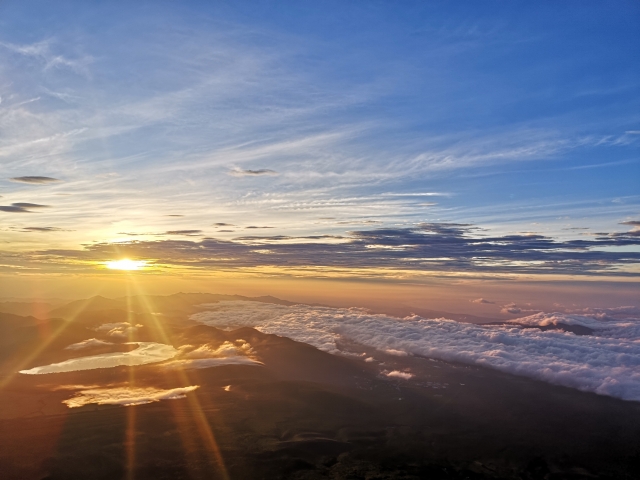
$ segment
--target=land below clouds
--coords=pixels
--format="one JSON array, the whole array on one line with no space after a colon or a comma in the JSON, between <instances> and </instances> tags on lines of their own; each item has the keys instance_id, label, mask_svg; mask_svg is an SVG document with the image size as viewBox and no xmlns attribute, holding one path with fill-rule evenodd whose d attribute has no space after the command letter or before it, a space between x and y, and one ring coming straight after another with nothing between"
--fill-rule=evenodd
<instances>
[{"instance_id":1,"label":"land below clouds","mask_svg":"<svg viewBox=\"0 0 640 480\"><path fill-rule=\"evenodd\" d=\"M149 310L149 299L140 298L125 302L98 299L67 304L50 313L57 318L42 320L5 313L0 315L0 377L3 384L0 400L0 465L4 479L123 478L133 457L135 479L180 478L222 478L221 457L230 478L370 478L533 479L640 478L640 404L592 394L477 367L412 356L401 356L356 344L341 345L350 355L334 355L300 342L248 328L225 330L196 324L189 319L203 299L184 295L154 298ZM218 346L243 339L262 365L229 365L181 372L155 364L43 375L15 375L16 369L29 368L84 355L127 350L126 341L154 341L179 347L189 344ZM199 386L182 397L130 407L91 404L70 410L63 402L85 387L123 387L132 386L165 389ZM122 338L95 329L104 323L142 325ZM65 348L95 336L113 345L92 344L81 352ZM202 420L210 427L220 450L220 457L210 452ZM290 303L262 297L261 302ZM222 296L217 300L247 300ZM43 345L38 355L28 355Z\"/></svg>"}]
</instances>

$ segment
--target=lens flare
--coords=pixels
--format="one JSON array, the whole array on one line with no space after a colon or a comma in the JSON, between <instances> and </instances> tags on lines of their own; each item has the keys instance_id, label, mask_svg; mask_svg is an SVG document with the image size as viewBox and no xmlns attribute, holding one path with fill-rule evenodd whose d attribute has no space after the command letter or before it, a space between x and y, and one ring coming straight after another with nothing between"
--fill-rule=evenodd
<instances>
[{"instance_id":1,"label":"lens flare","mask_svg":"<svg viewBox=\"0 0 640 480\"><path fill-rule=\"evenodd\" d=\"M122 259L120 260L109 261L105 263L105 264L108 269L119 270L125 270L129 271L142 269L147 265L146 261L133 260L127 259Z\"/></svg>"}]
</instances>

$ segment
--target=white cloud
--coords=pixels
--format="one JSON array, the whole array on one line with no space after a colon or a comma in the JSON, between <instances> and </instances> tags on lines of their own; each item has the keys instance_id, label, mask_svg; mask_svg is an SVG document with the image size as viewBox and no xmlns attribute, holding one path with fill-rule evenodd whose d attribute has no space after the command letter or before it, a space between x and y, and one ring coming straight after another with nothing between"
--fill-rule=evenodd
<instances>
[{"instance_id":1,"label":"white cloud","mask_svg":"<svg viewBox=\"0 0 640 480\"><path fill-rule=\"evenodd\" d=\"M208 306L209 310L193 315L192 319L210 325L223 328L254 327L263 332L285 336L331 353L341 353L336 341L342 337L382 351L396 350L443 360L469 363L569 387L628 400L640 401L640 321L636 319L603 322L592 336L579 336L560 331L543 331L507 325L490 327L461 323L444 319L426 319L416 316L401 319L371 314L359 309L343 309L297 305L291 307L253 302L223 302ZM519 323L541 324L545 322L574 323L585 322L584 317L556 313L549 315L540 314L519 319Z\"/></svg>"},{"instance_id":2,"label":"white cloud","mask_svg":"<svg viewBox=\"0 0 640 480\"><path fill-rule=\"evenodd\" d=\"M482 298L478 298L470 301L472 302L470 303L487 304L495 304L495 302L494 301L490 301L486 299Z\"/></svg>"},{"instance_id":3,"label":"white cloud","mask_svg":"<svg viewBox=\"0 0 640 480\"><path fill-rule=\"evenodd\" d=\"M132 333L134 333L140 328L144 326L140 324L134 325L128 322L120 322L116 323L109 323L101 325L94 330L99 331L106 331L108 336L116 338L126 338Z\"/></svg>"},{"instance_id":4,"label":"white cloud","mask_svg":"<svg viewBox=\"0 0 640 480\"><path fill-rule=\"evenodd\" d=\"M408 355L407 352L401 350L391 349L387 349L386 348L385 353L396 356L406 356Z\"/></svg>"},{"instance_id":5,"label":"white cloud","mask_svg":"<svg viewBox=\"0 0 640 480\"><path fill-rule=\"evenodd\" d=\"M522 309L515 304L513 303L509 303L511 304L504 305L502 309L501 308L501 313L506 314L517 314L522 313Z\"/></svg>"},{"instance_id":6,"label":"white cloud","mask_svg":"<svg viewBox=\"0 0 640 480\"><path fill-rule=\"evenodd\" d=\"M193 368L198 369L222 366L227 365L263 365L262 363L249 357L241 356L233 356L231 357L208 358L190 359L179 359L171 361L163 365L165 368Z\"/></svg>"},{"instance_id":7,"label":"white cloud","mask_svg":"<svg viewBox=\"0 0 640 480\"><path fill-rule=\"evenodd\" d=\"M162 400L168 400L184 398L186 394L193 391L200 386L189 386L180 388L166 389L160 389L152 387L145 387L137 388L131 387L99 388L82 390L75 396L69 399L62 401L70 408L74 408L83 406L88 404L132 406L155 402Z\"/></svg>"},{"instance_id":8,"label":"white cloud","mask_svg":"<svg viewBox=\"0 0 640 480\"><path fill-rule=\"evenodd\" d=\"M95 338L84 340L80 342L69 345L64 349L71 350L76 350L93 347L109 345L112 345L112 343L99 340Z\"/></svg>"},{"instance_id":9,"label":"white cloud","mask_svg":"<svg viewBox=\"0 0 640 480\"><path fill-rule=\"evenodd\" d=\"M194 359L209 358L216 358L232 356L249 355L254 353L249 343L241 339L239 339L234 342L226 341L216 348L213 347L209 344L205 344L198 347L197 348L190 345L185 345L179 348L181 357Z\"/></svg>"},{"instance_id":10,"label":"white cloud","mask_svg":"<svg viewBox=\"0 0 640 480\"><path fill-rule=\"evenodd\" d=\"M168 368L196 368L196 369L213 367L225 365L261 365L263 363L254 358L254 352L249 343L241 339L239 339L234 342L225 341L219 346L215 348L209 344L205 344L198 347L190 345L186 345L179 347L179 355L173 360L163 365Z\"/></svg>"},{"instance_id":11,"label":"white cloud","mask_svg":"<svg viewBox=\"0 0 640 480\"><path fill-rule=\"evenodd\" d=\"M382 372L388 377L395 378L399 378L404 380L408 380L414 376L413 374L396 370L392 370L394 371L386 372Z\"/></svg>"},{"instance_id":12,"label":"white cloud","mask_svg":"<svg viewBox=\"0 0 640 480\"><path fill-rule=\"evenodd\" d=\"M61 362L48 365L35 367L27 370L21 370L20 373L31 375L69 372L95 369L102 368L110 368L118 366L127 366L142 365L161 362L174 357L179 352L175 348L169 345L151 342L137 342L138 348L134 350L126 352L116 352L97 355L74 358Z\"/></svg>"}]
</instances>

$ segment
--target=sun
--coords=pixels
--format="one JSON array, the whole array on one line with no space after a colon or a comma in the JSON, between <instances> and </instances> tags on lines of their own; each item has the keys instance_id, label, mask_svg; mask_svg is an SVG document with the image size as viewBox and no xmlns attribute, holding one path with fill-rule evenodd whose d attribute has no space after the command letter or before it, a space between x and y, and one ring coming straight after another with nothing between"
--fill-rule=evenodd
<instances>
[{"instance_id":1,"label":"sun","mask_svg":"<svg viewBox=\"0 0 640 480\"><path fill-rule=\"evenodd\" d=\"M120 260L109 261L105 263L105 264L108 269L121 270L125 270L129 271L134 270L138 270L146 266L147 262L146 261L142 261L126 259L122 259Z\"/></svg>"}]
</instances>

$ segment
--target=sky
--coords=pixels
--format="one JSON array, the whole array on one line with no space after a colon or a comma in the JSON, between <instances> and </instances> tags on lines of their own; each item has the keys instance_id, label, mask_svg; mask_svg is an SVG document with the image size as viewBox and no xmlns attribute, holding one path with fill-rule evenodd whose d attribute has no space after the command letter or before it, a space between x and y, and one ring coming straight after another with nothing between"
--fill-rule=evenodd
<instances>
[{"instance_id":1,"label":"sky","mask_svg":"<svg viewBox=\"0 0 640 480\"><path fill-rule=\"evenodd\" d=\"M114 293L134 275L107 268L107 263L125 258L147 263L134 273L150 292L188 290L267 294L310 300L339 298L347 288L356 297L397 298L456 311L501 311L511 301L554 303L567 294L574 304L628 305L636 299L640 266L640 81L638 74L640 3L621 1L612 6L602 2L269 2L5 2L0 5L0 287L3 297L72 296L104 291Z\"/></svg>"}]
</instances>

